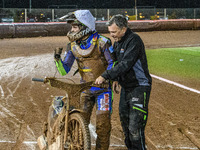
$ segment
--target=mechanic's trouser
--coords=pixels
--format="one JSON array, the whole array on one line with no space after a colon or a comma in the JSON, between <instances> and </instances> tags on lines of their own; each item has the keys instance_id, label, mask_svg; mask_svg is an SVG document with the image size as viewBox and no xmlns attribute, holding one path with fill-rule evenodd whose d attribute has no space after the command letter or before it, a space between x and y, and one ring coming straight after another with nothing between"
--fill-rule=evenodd
<instances>
[{"instance_id":1,"label":"mechanic's trouser","mask_svg":"<svg viewBox=\"0 0 200 150\"><path fill-rule=\"evenodd\" d=\"M145 130L145 126L147 121L148 113L148 104L150 95L151 87L144 86L140 86L134 88L130 90L126 90L122 87L120 99L119 108L120 119L125 136L125 143L128 148L128 150L146 150L145 145L145 133L144 135Z\"/></svg>"},{"instance_id":2,"label":"mechanic's trouser","mask_svg":"<svg viewBox=\"0 0 200 150\"><path fill-rule=\"evenodd\" d=\"M96 150L108 150L110 142L111 120L110 122L110 119L111 115L112 97L112 93L110 92L105 92L97 96L93 95L95 94L88 93L88 91L82 93L81 98L83 102L84 100L84 107L83 109L85 113L82 114L84 115L89 125L90 120L91 112L92 114L93 107L96 101L96 107L97 105L96 112L96 131L97 135L96 144Z\"/></svg>"}]
</instances>

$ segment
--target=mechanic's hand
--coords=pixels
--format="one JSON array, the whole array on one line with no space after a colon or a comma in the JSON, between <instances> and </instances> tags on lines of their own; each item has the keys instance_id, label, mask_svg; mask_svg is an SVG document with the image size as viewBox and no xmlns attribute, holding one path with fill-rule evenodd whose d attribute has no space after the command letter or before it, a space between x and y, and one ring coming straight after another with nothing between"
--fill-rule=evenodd
<instances>
[{"instance_id":1,"label":"mechanic's hand","mask_svg":"<svg viewBox=\"0 0 200 150\"><path fill-rule=\"evenodd\" d=\"M95 84L101 84L106 80L101 76L100 76L96 79Z\"/></svg>"},{"instance_id":2,"label":"mechanic's hand","mask_svg":"<svg viewBox=\"0 0 200 150\"><path fill-rule=\"evenodd\" d=\"M61 57L61 55L63 48L58 47L58 49L57 47L54 51L54 58L58 61Z\"/></svg>"},{"instance_id":3,"label":"mechanic's hand","mask_svg":"<svg viewBox=\"0 0 200 150\"><path fill-rule=\"evenodd\" d=\"M113 91L117 94L119 94L120 85L119 85L118 81L113 81L112 85Z\"/></svg>"}]
</instances>

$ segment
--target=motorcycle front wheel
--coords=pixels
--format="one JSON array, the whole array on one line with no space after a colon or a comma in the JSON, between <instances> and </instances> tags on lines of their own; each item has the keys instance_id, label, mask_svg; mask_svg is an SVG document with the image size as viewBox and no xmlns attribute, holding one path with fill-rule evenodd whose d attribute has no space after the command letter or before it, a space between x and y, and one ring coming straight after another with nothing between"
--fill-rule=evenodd
<instances>
[{"instance_id":1,"label":"motorcycle front wheel","mask_svg":"<svg viewBox=\"0 0 200 150\"><path fill-rule=\"evenodd\" d=\"M73 113L69 115L68 127L68 131L67 140L65 144L64 141L64 131L62 131L62 142L63 140L62 146L63 146L62 150L91 150L91 143L90 134L87 122L86 121L83 116L79 113Z\"/></svg>"}]
</instances>

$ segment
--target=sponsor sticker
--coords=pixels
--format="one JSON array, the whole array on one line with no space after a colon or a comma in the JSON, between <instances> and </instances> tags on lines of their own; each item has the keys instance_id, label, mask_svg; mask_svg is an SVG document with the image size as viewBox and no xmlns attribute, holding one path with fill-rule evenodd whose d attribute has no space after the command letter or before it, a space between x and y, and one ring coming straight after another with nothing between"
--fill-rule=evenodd
<instances>
[{"instance_id":1,"label":"sponsor sticker","mask_svg":"<svg viewBox=\"0 0 200 150\"><path fill-rule=\"evenodd\" d=\"M112 44L109 48L109 50L112 54L114 50Z\"/></svg>"},{"instance_id":2,"label":"sponsor sticker","mask_svg":"<svg viewBox=\"0 0 200 150\"><path fill-rule=\"evenodd\" d=\"M122 48L120 51L120 53L124 53L124 49Z\"/></svg>"},{"instance_id":3,"label":"sponsor sticker","mask_svg":"<svg viewBox=\"0 0 200 150\"><path fill-rule=\"evenodd\" d=\"M104 98L100 99L100 103L101 105L100 110L108 111L109 109L109 93L105 93L107 94L104 94Z\"/></svg>"},{"instance_id":4,"label":"sponsor sticker","mask_svg":"<svg viewBox=\"0 0 200 150\"><path fill-rule=\"evenodd\" d=\"M139 101L139 98L133 97L132 99L132 103L133 102Z\"/></svg>"}]
</instances>

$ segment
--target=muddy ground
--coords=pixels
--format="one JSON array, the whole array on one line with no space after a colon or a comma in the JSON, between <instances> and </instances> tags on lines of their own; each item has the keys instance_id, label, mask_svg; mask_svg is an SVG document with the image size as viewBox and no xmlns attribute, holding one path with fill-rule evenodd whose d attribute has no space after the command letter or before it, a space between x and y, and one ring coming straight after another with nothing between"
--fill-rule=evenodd
<instances>
[{"instance_id":1,"label":"muddy ground","mask_svg":"<svg viewBox=\"0 0 200 150\"><path fill-rule=\"evenodd\" d=\"M50 87L51 86L40 83L35 83L31 81L31 77L37 77L54 76L55 72L57 77L61 77L56 71L53 59L53 49L56 47L66 47L67 39L64 35L59 37L45 37L27 38L5 39L0 39L0 134L0 150L37 150L39 149L36 143L37 137L41 135L43 123L47 118L48 108L51 104L52 98L59 95L64 95L64 92ZM187 150L200 148L200 111L199 107L200 103L200 94L193 92L181 88L153 78L153 84L149 107L149 117L146 129L146 135L147 149L152 150L156 149L163 150L178 150L182 149ZM194 31L168 31L146 32L138 32L145 44L147 50L152 48L173 47L198 46L200 47L200 30ZM112 120L112 130L110 150L115 149L119 150L126 149L123 142L124 138L119 119L118 110L119 95L115 94L114 96ZM182 79L174 77L169 77L167 74L162 77L179 83L191 88L198 90L200 90L200 80ZM65 77L71 78L75 81L79 81L79 75L71 76L76 69L76 64L75 64L70 74ZM92 117L92 124L95 125L95 117ZM95 134L91 134L94 142Z\"/></svg>"}]
</instances>

